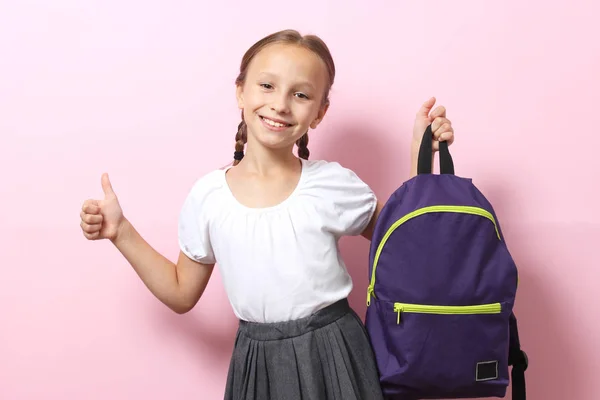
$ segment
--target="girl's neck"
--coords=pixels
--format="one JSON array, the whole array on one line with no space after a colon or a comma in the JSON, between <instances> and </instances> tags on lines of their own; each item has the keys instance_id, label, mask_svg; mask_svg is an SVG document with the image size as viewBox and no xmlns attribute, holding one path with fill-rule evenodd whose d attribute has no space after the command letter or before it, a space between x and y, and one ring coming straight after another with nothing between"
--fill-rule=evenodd
<instances>
[{"instance_id":1,"label":"girl's neck","mask_svg":"<svg viewBox=\"0 0 600 400\"><path fill-rule=\"evenodd\" d=\"M249 140L247 144L246 154L238 166L251 173L264 176L283 171L296 170L300 165L300 161L292 152L290 148L274 149L269 149L253 143Z\"/></svg>"}]
</instances>

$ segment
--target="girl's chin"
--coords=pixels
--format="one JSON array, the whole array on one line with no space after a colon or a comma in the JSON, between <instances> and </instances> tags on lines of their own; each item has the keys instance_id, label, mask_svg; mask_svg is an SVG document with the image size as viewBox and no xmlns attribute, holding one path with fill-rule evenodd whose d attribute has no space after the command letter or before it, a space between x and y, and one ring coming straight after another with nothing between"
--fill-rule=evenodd
<instances>
[{"instance_id":1,"label":"girl's chin","mask_svg":"<svg viewBox=\"0 0 600 400\"><path fill-rule=\"evenodd\" d=\"M274 151L280 150L293 149L296 140L291 140L289 136L285 137L270 135L264 135L264 134L254 138L254 142L258 145L266 149Z\"/></svg>"}]
</instances>

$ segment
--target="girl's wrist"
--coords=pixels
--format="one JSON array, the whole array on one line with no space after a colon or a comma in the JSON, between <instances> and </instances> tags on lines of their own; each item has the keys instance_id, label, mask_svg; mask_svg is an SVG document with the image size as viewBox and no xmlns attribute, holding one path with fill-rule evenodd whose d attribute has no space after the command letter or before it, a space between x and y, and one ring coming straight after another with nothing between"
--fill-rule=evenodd
<instances>
[{"instance_id":1,"label":"girl's wrist","mask_svg":"<svg viewBox=\"0 0 600 400\"><path fill-rule=\"evenodd\" d=\"M131 223L124 217L118 226L117 231L115 235L111 240L115 246L119 247L130 235L132 227Z\"/></svg>"}]
</instances>

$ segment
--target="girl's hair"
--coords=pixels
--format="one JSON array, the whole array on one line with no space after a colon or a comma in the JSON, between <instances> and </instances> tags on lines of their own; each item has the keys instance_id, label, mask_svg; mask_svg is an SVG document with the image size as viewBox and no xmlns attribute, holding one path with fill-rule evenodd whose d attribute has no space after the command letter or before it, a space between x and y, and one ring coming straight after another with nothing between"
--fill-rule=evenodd
<instances>
[{"instance_id":1,"label":"girl's hair","mask_svg":"<svg viewBox=\"0 0 600 400\"><path fill-rule=\"evenodd\" d=\"M252 60L262 49L271 44L280 43L296 45L303 47L313 52L321 58L326 66L328 74L328 84L323 95L323 106L329 104L329 92L334 82L335 74L335 67L333 59L329 50L325 43L317 35L307 35L303 36L295 30L283 30L267 36L257 42L247 50L242 59L239 74L234 83L238 86L244 85L249 65ZM244 148L247 141L247 129L242 110L242 120L239 125L235 138L235 149L233 165L237 165L243 157ZM304 159L308 159L310 153L308 149L308 132L295 142L298 147L298 156Z\"/></svg>"}]
</instances>

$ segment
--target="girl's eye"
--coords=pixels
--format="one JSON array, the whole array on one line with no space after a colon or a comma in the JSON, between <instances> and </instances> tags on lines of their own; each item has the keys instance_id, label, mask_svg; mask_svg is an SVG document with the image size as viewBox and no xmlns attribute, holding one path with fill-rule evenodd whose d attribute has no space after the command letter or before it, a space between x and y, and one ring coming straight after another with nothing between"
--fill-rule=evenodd
<instances>
[{"instance_id":1,"label":"girl's eye","mask_svg":"<svg viewBox=\"0 0 600 400\"><path fill-rule=\"evenodd\" d=\"M271 89L273 88L272 85L271 85L267 83L263 83L261 84L260 85L260 86L266 89Z\"/></svg>"},{"instance_id":2,"label":"girl's eye","mask_svg":"<svg viewBox=\"0 0 600 400\"><path fill-rule=\"evenodd\" d=\"M308 99L308 96L303 93L296 93L297 96L303 99Z\"/></svg>"}]
</instances>

